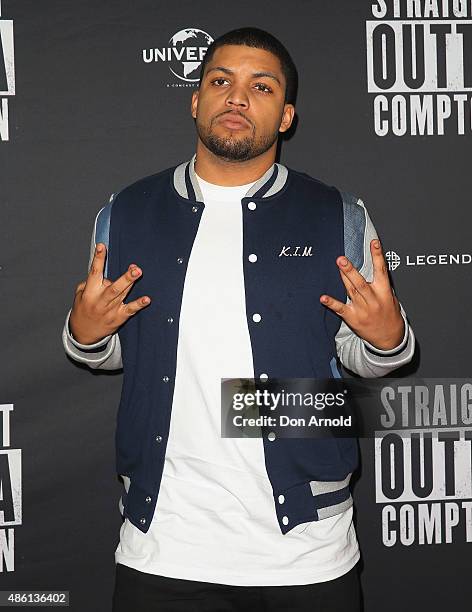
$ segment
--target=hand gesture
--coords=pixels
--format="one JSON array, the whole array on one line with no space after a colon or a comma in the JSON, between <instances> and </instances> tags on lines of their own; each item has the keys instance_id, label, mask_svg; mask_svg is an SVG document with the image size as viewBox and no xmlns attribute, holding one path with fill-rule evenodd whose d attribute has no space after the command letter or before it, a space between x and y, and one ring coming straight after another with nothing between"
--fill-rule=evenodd
<instances>
[{"instance_id":1,"label":"hand gesture","mask_svg":"<svg viewBox=\"0 0 472 612\"><path fill-rule=\"evenodd\" d=\"M87 279L77 286L71 315L69 321L71 330L74 337L80 344L93 344L105 337L116 332L119 327L130 317L148 305L151 300L147 295L126 304L123 301L142 272L140 268L134 264L130 265L127 271L114 282L103 277L104 265L106 254L106 245L98 242Z\"/></svg>"},{"instance_id":2,"label":"hand gesture","mask_svg":"<svg viewBox=\"0 0 472 612\"><path fill-rule=\"evenodd\" d=\"M373 279L370 283L361 275L347 257L343 256L338 257L336 261L340 271L341 277L351 302L347 304L327 295L320 296L320 301L334 312L338 314L356 334L380 350L389 350L399 345L404 335L404 321L400 311L400 305L392 290L389 279L386 262L382 253L380 241L375 239L370 244L373 263Z\"/></svg>"}]
</instances>

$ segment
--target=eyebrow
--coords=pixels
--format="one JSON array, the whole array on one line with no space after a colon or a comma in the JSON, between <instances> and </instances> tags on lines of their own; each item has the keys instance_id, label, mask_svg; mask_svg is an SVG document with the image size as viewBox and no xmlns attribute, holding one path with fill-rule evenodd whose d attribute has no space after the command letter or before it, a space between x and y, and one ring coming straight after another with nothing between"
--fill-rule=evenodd
<instances>
[{"instance_id":1,"label":"eyebrow","mask_svg":"<svg viewBox=\"0 0 472 612\"><path fill-rule=\"evenodd\" d=\"M273 73L265 71L260 71L251 74L252 78L266 77L274 79L280 86L281 84L280 79ZM234 74L233 70L221 66L217 66L207 70L207 74L213 71L221 71L227 74Z\"/></svg>"}]
</instances>

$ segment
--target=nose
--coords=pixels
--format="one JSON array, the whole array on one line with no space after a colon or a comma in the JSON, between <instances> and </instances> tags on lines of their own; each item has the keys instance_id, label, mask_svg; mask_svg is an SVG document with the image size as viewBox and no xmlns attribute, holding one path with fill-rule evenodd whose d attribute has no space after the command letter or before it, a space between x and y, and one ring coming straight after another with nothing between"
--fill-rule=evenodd
<instances>
[{"instance_id":1,"label":"nose","mask_svg":"<svg viewBox=\"0 0 472 612\"><path fill-rule=\"evenodd\" d=\"M247 109L249 106L249 100L247 95L243 88L239 87L233 87L228 93L226 100L226 106L235 109Z\"/></svg>"}]
</instances>

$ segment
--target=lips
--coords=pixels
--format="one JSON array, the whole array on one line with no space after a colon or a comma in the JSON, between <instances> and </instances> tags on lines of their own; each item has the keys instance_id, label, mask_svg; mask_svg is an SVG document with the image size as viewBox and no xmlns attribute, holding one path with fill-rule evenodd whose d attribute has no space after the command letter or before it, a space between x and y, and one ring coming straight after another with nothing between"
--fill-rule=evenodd
<instances>
[{"instance_id":1,"label":"lips","mask_svg":"<svg viewBox=\"0 0 472 612\"><path fill-rule=\"evenodd\" d=\"M248 122L242 117L239 115L228 113L221 118L219 122L221 123L230 129L243 129L249 126Z\"/></svg>"}]
</instances>

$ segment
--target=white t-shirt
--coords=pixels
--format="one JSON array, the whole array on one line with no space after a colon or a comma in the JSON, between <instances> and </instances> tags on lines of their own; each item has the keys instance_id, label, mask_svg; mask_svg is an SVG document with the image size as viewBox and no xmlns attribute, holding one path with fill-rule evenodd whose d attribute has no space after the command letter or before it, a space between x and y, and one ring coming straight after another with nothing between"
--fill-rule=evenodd
<instances>
[{"instance_id":1,"label":"white t-shirt","mask_svg":"<svg viewBox=\"0 0 472 612\"><path fill-rule=\"evenodd\" d=\"M337 578L350 570L359 559L359 550L352 518L352 508L336 516L299 525L284 535L280 531L276 516L271 486L266 472L262 438L221 438L220 378L254 378L252 354L246 315L242 252L242 211L241 200L253 183L234 187L224 187L208 183L198 177L205 205L192 249L185 280L180 317L176 375L169 436L162 479L153 520L147 533L142 532L126 519L122 526L114 560L140 571L176 578L234 585L289 585L315 583Z\"/></svg>"}]
</instances>

